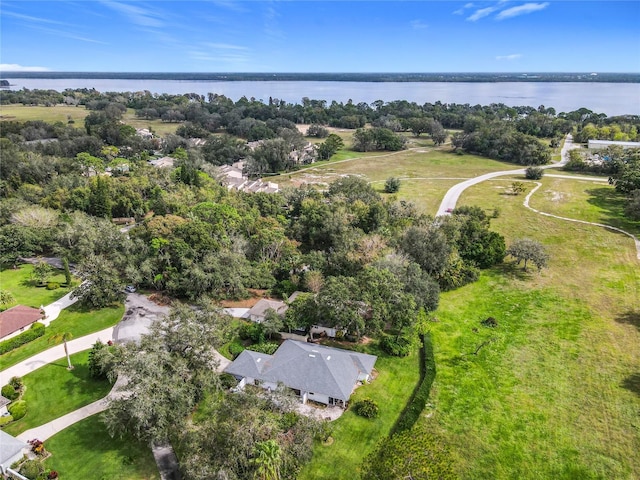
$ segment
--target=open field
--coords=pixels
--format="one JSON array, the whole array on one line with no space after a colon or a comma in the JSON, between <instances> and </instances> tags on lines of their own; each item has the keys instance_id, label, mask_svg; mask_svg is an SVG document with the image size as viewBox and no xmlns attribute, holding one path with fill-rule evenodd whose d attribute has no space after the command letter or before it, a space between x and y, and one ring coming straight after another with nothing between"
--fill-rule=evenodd
<instances>
[{"instance_id":1,"label":"open field","mask_svg":"<svg viewBox=\"0 0 640 480\"><path fill-rule=\"evenodd\" d=\"M67 124L69 119L73 119L75 128L84 128L84 119L91 111L82 106L77 106L57 105L52 107L38 106L10 105L0 106L0 120L15 121L26 121L39 120L50 123L60 122ZM135 128L147 128L151 127L154 132L161 136L176 132L181 123L169 123L158 120L148 120L135 117L134 109L128 109L122 120L127 124Z\"/></svg>"},{"instance_id":2,"label":"open field","mask_svg":"<svg viewBox=\"0 0 640 480\"><path fill-rule=\"evenodd\" d=\"M26 388L23 398L27 403L27 414L21 419L6 426L5 431L15 436L29 429L43 425L55 419L100 399L106 396L112 387L107 380L97 380L91 377L89 373L88 358L89 350L71 355L71 362L74 367L71 371L67 370L67 362L66 357L43 367L22 377Z\"/></svg>"},{"instance_id":3,"label":"open field","mask_svg":"<svg viewBox=\"0 0 640 480\"><path fill-rule=\"evenodd\" d=\"M53 334L69 332L76 338L105 329L118 323L124 314L124 306L103 308L99 310L87 311L75 305L61 311L60 316L47 327L43 336L10 352L0 356L0 369L5 369L27 359L32 356L53 346L48 340Z\"/></svg>"},{"instance_id":4,"label":"open field","mask_svg":"<svg viewBox=\"0 0 640 480\"><path fill-rule=\"evenodd\" d=\"M164 122L159 119L151 120L135 117L135 109L128 109L122 119L122 121L131 126L137 129L140 128L150 128L157 135L163 137L169 134L175 134L177 129L182 123L172 123Z\"/></svg>"},{"instance_id":5,"label":"open field","mask_svg":"<svg viewBox=\"0 0 640 480\"><path fill-rule=\"evenodd\" d=\"M34 283L31 278L33 267L31 264L24 264L15 269L8 268L0 271L0 289L9 291L15 299L15 302L4 307L0 308L2 310L17 305L24 305L36 308L47 305L56 301L71 290L63 287L53 290L48 290L43 286L34 287ZM48 281L60 284L65 284L65 277L63 272L58 270L54 270Z\"/></svg>"},{"instance_id":6,"label":"open field","mask_svg":"<svg viewBox=\"0 0 640 480\"><path fill-rule=\"evenodd\" d=\"M61 122L66 124L70 118L77 123L77 127L82 127L84 118L91 112L83 106L56 105L51 107L17 105L13 105L4 105L0 106L0 120L17 121L29 121L40 120L49 123Z\"/></svg>"},{"instance_id":7,"label":"open field","mask_svg":"<svg viewBox=\"0 0 640 480\"><path fill-rule=\"evenodd\" d=\"M371 452L378 442L389 433L399 414L405 406L419 378L418 357L416 352L405 358L390 357L378 351L369 352L379 356L375 366L379 376L369 384L358 388L350 400L352 404L360 399L367 397L376 401L380 408L380 416L374 419L366 419L357 415L350 409L333 423L334 430L332 435L334 442L329 445L317 443L312 460L303 470L299 476L300 480L343 479L357 478L356 474L364 456Z\"/></svg>"},{"instance_id":8,"label":"open field","mask_svg":"<svg viewBox=\"0 0 640 480\"><path fill-rule=\"evenodd\" d=\"M548 269L526 273L509 263L483 273L479 282L442 295L432 330L438 372L432 392L433 407L420 419L441 434L450 445L461 479L630 479L640 478L640 441L638 417L640 403L640 271L633 242L628 237L601 228L541 216L523 207L524 195L516 196L504 194L513 180L525 181L521 176L495 178L465 190L458 205L478 205L487 210L500 209L500 217L492 221L492 228L504 235L508 244L516 238L529 237L544 243L551 255ZM359 173L377 182L390 176L432 178L452 177L467 178L490 171L519 167L477 157L432 151L421 156L408 152L384 159L361 159L326 167L334 178L343 173ZM640 224L620 218L622 205L613 188L599 182L542 177L542 186L531 199L532 207L553 214L618 226L638 234ZM434 213L445 190L456 180L404 180L398 198L413 200L428 213ZM318 444L312 464L333 463ZM490 316L497 318L498 328L481 327L480 321ZM341 435L351 436L337 427L334 437L338 446ZM351 470L334 478L353 478ZM472 353L487 340L476 356ZM536 184L526 181L528 191ZM365 452L356 453L361 462Z\"/></svg>"},{"instance_id":9,"label":"open field","mask_svg":"<svg viewBox=\"0 0 640 480\"><path fill-rule=\"evenodd\" d=\"M62 479L107 479L130 480L158 480L160 476L149 446L130 438L111 438L108 434L105 426L100 419L100 415L94 415L71 426L52 437L45 442L45 448L53 455L45 460L46 467L57 471Z\"/></svg>"}]
</instances>

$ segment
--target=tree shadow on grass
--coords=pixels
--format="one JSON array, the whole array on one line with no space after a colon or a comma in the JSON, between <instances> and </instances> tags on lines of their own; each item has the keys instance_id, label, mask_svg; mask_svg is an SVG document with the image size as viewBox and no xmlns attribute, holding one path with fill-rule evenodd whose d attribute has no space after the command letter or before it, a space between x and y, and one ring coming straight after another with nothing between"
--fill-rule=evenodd
<instances>
[{"instance_id":1,"label":"tree shadow on grass","mask_svg":"<svg viewBox=\"0 0 640 480\"><path fill-rule=\"evenodd\" d=\"M633 222L625 218L624 212L626 204L626 200L625 196L611 188L601 187L586 190L585 192L590 196L587 201L588 203L602 209L602 215L598 222L627 230L636 230L630 233L637 233L640 229L639 227L634 228Z\"/></svg>"},{"instance_id":2,"label":"tree shadow on grass","mask_svg":"<svg viewBox=\"0 0 640 480\"><path fill-rule=\"evenodd\" d=\"M505 260L504 262L491 268L498 273L504 276L512 279L523 280L528 280L532 278L537 272L534 266L533 270L529 265L527 271L524 270L521 264L518 264L514 261L509 261Z\"/></svg>"},{"instance_id":3,"label":"tree shadow on grass","mask_svg":"<svg viewBox=\"0 0 640 480\"><path fill-rule=\"evenodd\" d=\"M640 373L635 373L625 378L621 385L624 388L634 393L638 396L640 396Z\"/></svg>"},{"instance_id":4,"label":"tree shadow on grass","mask_svg":"<svg viewBox=\"0 0 640 480\"><path fill-rule=\"evenodd\" d=\"M628 311L618 315L614 320L619 323L633 325L640 331L640 311Z\"/></svg>"}]
</instances>

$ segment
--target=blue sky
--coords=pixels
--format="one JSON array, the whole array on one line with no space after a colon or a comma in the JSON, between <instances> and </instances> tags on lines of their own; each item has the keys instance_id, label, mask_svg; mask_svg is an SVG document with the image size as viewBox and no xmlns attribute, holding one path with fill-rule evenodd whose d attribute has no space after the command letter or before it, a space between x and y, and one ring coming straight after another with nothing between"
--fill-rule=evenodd
<instances>
[{"instance_id":1,"label":"blue sky","mask_svg":"<svg viewBox=\"0 0 640 480\"><path fill-rule=\"evenodd\" d=\"M41 1L0 0L0 70L176 72L575 72L640 72L640 1L438 1L255 1L213 0L187 1L152 0L142 1L110 0Z\"/></svg>"}]
</instances>

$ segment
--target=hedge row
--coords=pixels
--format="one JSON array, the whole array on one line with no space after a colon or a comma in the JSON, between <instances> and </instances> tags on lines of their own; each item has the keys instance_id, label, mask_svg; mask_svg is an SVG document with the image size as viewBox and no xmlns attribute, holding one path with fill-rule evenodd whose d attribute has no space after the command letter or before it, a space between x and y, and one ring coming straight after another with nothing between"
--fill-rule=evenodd
<instances>
[{"instance_id":1,"label":"hedge row","mask_svg":"<svg viewBox=\"0 0 640 480\"><path fill-rule=\"evenodd\" d=\"M30 329L19 335L11 338L0 343L0 354L3 354L13 350L44 335L45 331L45 326L42 324L37 322L32 325Z\"/></svg>"},{"instance_id":2,"label":"hedge row","mask_svg":"<svg viewBox=\"0 0 640 480\"><path fill-rule=\"evenodd\" d=\"M427 403L430 394L430 390L436 375L436 369L432 343L430 335L428 333L421 337L422 347L420 350L420 380L414 391L412 396L392 430L392 435L411 429L419 418Z\"/></svg>"}]
</instances>

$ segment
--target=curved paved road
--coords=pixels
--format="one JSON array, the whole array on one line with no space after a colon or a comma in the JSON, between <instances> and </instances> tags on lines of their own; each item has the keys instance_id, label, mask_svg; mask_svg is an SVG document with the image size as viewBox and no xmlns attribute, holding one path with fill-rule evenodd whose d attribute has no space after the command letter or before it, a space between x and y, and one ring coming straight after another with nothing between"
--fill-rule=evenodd
<instances>
[{"instance_id":1,"label":"curved paved road","mask_svg":"<svg viewBox=\"0 0 640 480\"><path fill-rule=\"evenodd\" d=\"M492 178L508 175L525 175L525 168L510 170L493 172L470 179L455 185L448 190L444 197L435 216L447 215L455 208L458 200L463 191L476 184ZM573 139L571 134L567 134L565 141L561 150L561 159L559 162L541 167L545 169L560 167L565 165L569 159L569 151L577 146L573 144Z\"/></svg>"}]
</instances>

